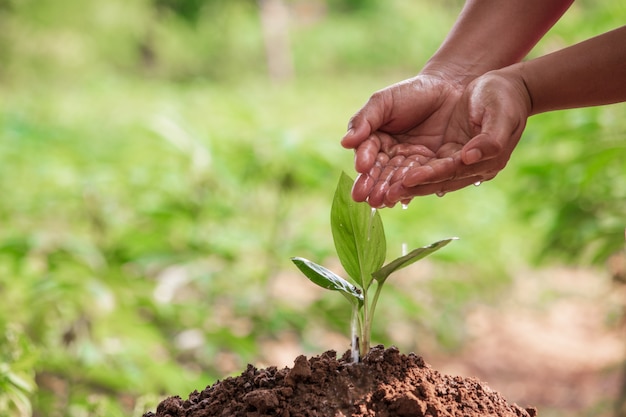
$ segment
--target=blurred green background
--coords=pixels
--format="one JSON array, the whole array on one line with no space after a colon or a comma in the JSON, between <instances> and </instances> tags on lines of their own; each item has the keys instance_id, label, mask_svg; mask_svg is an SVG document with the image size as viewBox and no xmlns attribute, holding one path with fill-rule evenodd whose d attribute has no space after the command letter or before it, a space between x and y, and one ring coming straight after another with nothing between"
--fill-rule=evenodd
<instances>
[{"instance_id":1,"label":"blurred green background","mask_svg":"<svg viewBox=\"0 0 626 417\"><path fill-rule=\"evenodd\" d=\"M292 267L290 256L302 256L337 269L329 223L330 202L341 169L352 174L352 154L338 146L349 118L375 90L415 74L441 43L462 5L461 0L293 0L256 2L249 0L0 0L0 416L139 416L168 395L182 395L244 370L247 363L273 365L279 351L287 359L348 348L349 310L340 296L318 292ZM391 258L399 255L403 242L414 248L451 235L461 237L414 272L422 278L389 284L379 308L373 343L396 344L404 351L455 353L465 342L463 315L471 305L495 303L507 294L515 272L541 263L603 267L607 258L623 249L626 218L626 106L618 105L533 116L509 167L493 181L441 197L414 199L408 210L382 209ZM578 1L530 55L537 56L622 25L626 18L626 4L617 0ZM415 335L401 337L395 322Z\"/></svg>"}]
</instances>

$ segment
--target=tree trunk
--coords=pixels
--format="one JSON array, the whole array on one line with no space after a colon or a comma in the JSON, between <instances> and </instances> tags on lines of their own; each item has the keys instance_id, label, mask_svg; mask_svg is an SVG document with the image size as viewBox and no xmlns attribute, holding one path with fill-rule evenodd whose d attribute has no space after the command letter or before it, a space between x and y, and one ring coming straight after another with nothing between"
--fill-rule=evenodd
<instances>
[{"instance_id":1,"label":"tree trunk","mask_svg":"<svg viewBox=\"0 0 626 417\"><path fill-rule=\"evenodd\" d=\"M273 82L282 83L292 79L294 75L293 61L289 39L289 10L284 0L259 0L260 13L264 42L265 46L268 75Z\"/></svg>"}]
</instances>

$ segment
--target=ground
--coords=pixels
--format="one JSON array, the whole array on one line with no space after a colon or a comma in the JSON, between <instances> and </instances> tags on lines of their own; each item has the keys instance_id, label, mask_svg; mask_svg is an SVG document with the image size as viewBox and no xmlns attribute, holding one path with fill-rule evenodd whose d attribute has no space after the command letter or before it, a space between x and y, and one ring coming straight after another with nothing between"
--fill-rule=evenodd
<instances>
[{"instance_id":1,"label":"ground","mask_svg":"<svg viewBox=\"0 0 626 417\"><path fill-rule=\"evenodd\" d=\"M258 369L250 365L240 376L228 378L200 391L193 391L187 400L176 396L167 398L158 405L156 413L148 412L143 417L210 417L217 416L252 417L375 417L487 417L536 417L536 410L531 408L525 409L507 402L505 398L477 379L447 376L439 373L414 354L404 355L396 348L385 348L381 345L372 349L361 362L353 363L348 350L340 359L333 350L308 359L304 355L296 358L292 367Z\"/></svg>"}]
</instances>

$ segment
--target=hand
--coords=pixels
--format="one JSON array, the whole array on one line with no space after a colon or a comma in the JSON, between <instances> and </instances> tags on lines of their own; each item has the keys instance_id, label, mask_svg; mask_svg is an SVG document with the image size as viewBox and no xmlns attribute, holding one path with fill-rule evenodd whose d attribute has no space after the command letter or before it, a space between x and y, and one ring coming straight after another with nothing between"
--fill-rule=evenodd
<instances>
[{"instance_id":1,"label":"hand","mask_svg":"<svg viewBox=\"0 0 626 417\"><path fill-rule=\"evenodd\" d=\"M413 78L393 85L375 93L364 106L351 118L348 131L342 141L342 145L347 148L355 149L355 169L360 174L355 183L352 194L356 201L367 201L373 207L393 206L398 200L392 201L386 198L390 185L402 180L411 167L425 164L434 159L442 143L449 119L464 89L460 84L436 75L419 75ZM406 196L407 201L412 196Z\"/></svg>"},{"instance_id":2,"label":"hand","mask_svg":"<svg viewBox=\"0 0 626 417\"><path fill-rule=\"evenodd\" d=\"M453 191L478 182L491 179L505 166L520 138L530 111L530 98L521 78L502 70L485 74L470 83L461 94L454 88L442 88L439 102L427 94L420 96L429 90L419 89L406 89L405 83L412 84L416 79L395 85L379 92L383 97L390 90L405 100L375 99L376 93L352 120L352 134L348 133L341 142L351 148L353 137L363 137L363 119L367 120L373 132L365 140L357 141L355 162L357 171L361 173L355 182L353 197L356 201L367 201L374 207L391 207L400 201L405 203L415 196L442 193ZM378 122L387 131L375 130L377 117L381 120L389 120L386 124ZM422 113L417 112L420 102L423 106ZM387 105L376 104L378 100Z\"/></svg>"}]
</instances>

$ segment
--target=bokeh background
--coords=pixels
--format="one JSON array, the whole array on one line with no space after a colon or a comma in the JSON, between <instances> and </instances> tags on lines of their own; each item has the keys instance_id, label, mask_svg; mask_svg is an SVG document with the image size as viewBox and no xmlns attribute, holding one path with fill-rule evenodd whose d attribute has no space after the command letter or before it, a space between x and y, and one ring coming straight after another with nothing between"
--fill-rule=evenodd
<instances>
[{"instance_id":1,"label":"bokeh background","mask_svg":"<svg viewBox=\"0 0 626 417\"><path fill-rule=\"evenodd\" d=\"M341 170L352 174L352 154L338 146L349 118L376 89L415 75L445 37L463 1L391 0L0 0L0 416L139 416L170 394L182 396L244 370L247 362L259 366L290 366L297 355L348 350L349 309L342 297L314 287L291 264L289 257L301 255L341 273L334 251L329 222L330 203ZM440 372L480 377L510 401L539 407L541 416L626 416L617 410L626 395L621 383L626 342L624 331L624 230L626 222L626 110L625 104L534 115L507 169L492 181L444 196L416 198L407 209L382 209L390 257L399 256L403 243L415 248L452 235L461 239L391 279L379 304L372 341L419 353ZM620 0L579 0L530 54L538 56L625 24L626 4Z\"/></svg>"}]
</instances>

